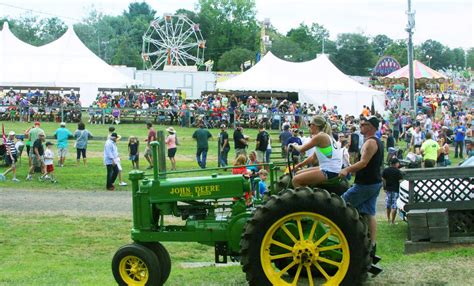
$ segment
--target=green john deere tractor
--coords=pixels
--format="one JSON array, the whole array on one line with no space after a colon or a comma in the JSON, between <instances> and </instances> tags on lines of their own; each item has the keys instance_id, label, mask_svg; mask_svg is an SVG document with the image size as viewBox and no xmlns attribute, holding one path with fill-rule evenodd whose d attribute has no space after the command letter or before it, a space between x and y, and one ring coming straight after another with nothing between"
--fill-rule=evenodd
<instances>
[{"instance_id":1,"label":"green john deere tractor","mask_svg":"<svg viewBox=\"0 0 474 286\"><path fill-rule=\"evenodd\" d=\"M352 285L362 283L370 271L375 274L381 270L372 263L367 224L355 209L345 203L340 196L320 188L278 189L277 168L272 164L265 165L270 171L269 194L263 198L256 194L251 203L243 199L245 193L251 193L254 179L238 175L213 175L201 177L191 177L187 171L183 178L167 178L166 172L158 172L158 157L164 158L164 147L153 141L152 146L154 164L153 176L149 177L140 171L131 171L133 206L133 226L131 232L132 243L118 249L112 260L113 275L119 285L164 285L172 269L170 256L161 241L176 241L198 242L215 248L215 262L240 261L249 285L337 285L341 284ZM169 215L180 217L185 221L185 225L166 225L164 217Z\"/></svg>"}]
</instances>

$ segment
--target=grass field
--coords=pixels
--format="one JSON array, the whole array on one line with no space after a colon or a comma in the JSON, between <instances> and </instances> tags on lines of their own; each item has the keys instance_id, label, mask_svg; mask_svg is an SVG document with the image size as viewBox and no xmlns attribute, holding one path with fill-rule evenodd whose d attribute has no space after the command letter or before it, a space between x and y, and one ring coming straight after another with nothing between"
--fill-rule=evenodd
<instances>
[{"instance_id":1,"label":"grass field","mask_svg":"<svg viewBox=\"0 0 474 286\"><path fill-rule=\"evenodd\" d=\"M0 246L1 252L0 269L0 285L115 285L111 270L111 259L118 247L130 242L129 231L131 220L123 218L104 218L59 216L10 214L2 213L0 217ZM463 247L413 255L403 255L403 246L407 225L403 223L391 226L379 221L379 253L383 259L380 264L385 270L380 276L369 280L367 284L380 285L398 284L421 285L472 285L474 264L474 248ZM166 285L184 286L189 285L245 285L245 276L239 266L184 268L180 263L187 262L214 262L213 248L195 243L165 243L164 244L170 253L173 265L171 275Z\"/></svg>"}]
</instances>

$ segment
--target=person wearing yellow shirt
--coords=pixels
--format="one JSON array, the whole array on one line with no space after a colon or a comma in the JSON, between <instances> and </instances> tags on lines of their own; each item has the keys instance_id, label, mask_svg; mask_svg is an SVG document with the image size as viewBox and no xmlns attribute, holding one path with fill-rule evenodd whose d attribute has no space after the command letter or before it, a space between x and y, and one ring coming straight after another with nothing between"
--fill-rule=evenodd
<instances>
[{"instance_id":1,"label":"person wearing yellow shirt","mask_svg":"<svg viewBox=\"0 0 474 286\"><path fill-rule=\"evenodd\" d=\"M426 139L422 145L421 148L421 152L423 156L424 162L424 167L427 168L431 168L435 166L436 165L436 161L438 157L441 152L441 149L439 145L436 141L432 140L432 135L429 131L426 135Z\"/></svg>"}]
</instances>

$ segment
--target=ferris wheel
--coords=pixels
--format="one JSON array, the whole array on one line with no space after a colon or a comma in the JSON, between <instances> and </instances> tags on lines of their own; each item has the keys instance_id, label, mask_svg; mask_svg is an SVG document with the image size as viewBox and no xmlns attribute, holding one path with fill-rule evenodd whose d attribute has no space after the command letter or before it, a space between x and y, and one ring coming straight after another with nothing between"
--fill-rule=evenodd
<instances>
[{"instance_id":1,"label":"ferris wheel","mask_svg":"<svg viewBox=\"0 0 474 286\"><path fill-rule=\"evenodd\" d=\"M198 66L203 65L204 59L205 40L203 38L200 29L199 24L193 22L184 15L174 15L166 14L161 18L157 18L152 21L149 26L143 37L142 54L142 58L147 69L156 70L165 66L183 66L194 65Z\"/></svg>"}]
</instances>

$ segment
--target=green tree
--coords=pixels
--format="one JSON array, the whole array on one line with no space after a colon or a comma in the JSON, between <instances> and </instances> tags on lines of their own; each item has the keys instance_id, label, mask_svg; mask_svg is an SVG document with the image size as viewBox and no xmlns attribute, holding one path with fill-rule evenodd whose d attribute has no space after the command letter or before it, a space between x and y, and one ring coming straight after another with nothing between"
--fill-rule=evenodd
<instances>
[{"instance_id":1,"label":"green tree","mask_svg":"<svg viewBox=\"0 0 474 286\"><path fill-rule=\"evenodd\" d=\"M450 62L450 54L449 49L439 42L434 40L429 39L420 45L420 51L421 53L418 59L426 64L429 63L431 68L436 69L445 68L449 66Z\"/></svg>"},{"instance_id":2,"label":"green tree","mask_svg":"<svg viewBox=\"0 0 474 286\"><path fill-rule=\"evenodd\" d=\"M323 40L325 47L325 53L331 52L335 52L335 45L329 39L329 32L323 26L316 23L312 23L310 27L302 23L301 23L299 27L292 29L287 33L287 37L299 46L301 50L293 58L294 61L307 61L316 58L317 54L322 53Z\"/></svg>"},{"instance_id":3,"label":"green tree","mask_svg":"<svg viewBox=\"0 0 474 286\"><path fill-rule=\"evenodd\" d=\"M452 56L452 60L454 65L465 68L465 53L464 49L460 48L455 48L451 50Z\"/></svg>"},{"instance_id":4,"label":"green tree","mask_svg":"<svg viewBox=\"0 0 474 286\"><path fill-rule=\"evenodd\" d=\"M303 55L303 51L299 45L295 42L289 38L284 36L280 36L272 41L272 45L270 51L276 56L282 59L289 61L300 61Z\"/></svg>"},{"instance_id":5,"label":"green tree","mask_svg":"<svg viewBox=\"0 0 474 286\"><path fill-rule=\"evenodd\" d=\"M142 60L140 54L140 50L137 50L135 46L130 44L130 38L125 35L120 37L119 44L116 51L112 59L112 64L121 65L125 65L131 67L138 67L142 66Z\"/></svg>"},{"instance_id":6,"label":"green tree","mask_svg":"<svg viewBox=\"0 0 474 286\"><path fill-rule=\"evenodd\" d=\"M179 15L183 15L185 16L193 22L195 23L199 23L200 19L199 20L199 16L196 12L185 9L180 9L176 10L175 14Z\"/></svg>"},{"instance_id":7,"label":"green tree","mask_svg":"<svg viewBox=\"0 0 474 286\"><path fill-rule=\"evenodd\" d=\"M146 19L149 21L153 20L155 17L156 11L152 9L152 8L148 3L144 2L132 2L134 3L130 3L128 7L128 11L124 11L123 14L125 16L131 20L142 17Z\"/></svg>"},{"instance_id":8,"label":"green tree","mask_svg":"<svg viewBox=\"0 0 474 286\"><path fill-rule=\"evenodd\" d=\"M315 49L316 41L311 32L309 27L305 24L301 23L299 27L292 29L288 31L287 36L292 42L297 43L301 50L300 54L296 61L305 61L313 59L316 57L316 53Z\"/></svg>"},{"instance_id":9,"label":"green tree","mask_svg":"<svg viewBox=\"0 0 474 286\"><path fill-rule=\"evenodd\" d=\"M399 63L402 67L406 65L407 65L408 61L407 45L405 41L406 40L396 40L386 48L383 54L385 56L391 56L399 62Z\"/></svg>"},{"instance_id":10,"label":"green tree","mask_svg":"<svg viewBox=\"0 0 474 286\"><path fill-rule=\"evenodd\" d=\"M38 33L38 34L40 38L41 44L46 44L55 40L62 36L66 31L67 27L63 21L56 17L51 18L41 19L39 22L40 29Z\"/></svg>"},{"instance_id":11,"label":"green tree","mask_svg":"<svg viewBox=\"0 0 474 286\"><path fill-rule=\"evenodd\" d=\"M110 64L126 65L138 68L144 67L140 56L142 43L142 36L148 27L151 20L155 13L148 5L131 5L136 3L132 3L129 7L129 11L124 11L122 15L114 16L104 15L93 10L83 22L75 26L75 30L79 37L85 44L91 50L105 61Z\"/></svg>"},{"instance_id":12,"label":"green tree","mask_svg":"<svg viewBox=\"0 0 474 286\"><path fill-rule=\"evenodd\" d=\"M471 68L471 70L474 70L474 48L471 48L467 50L466 57L467 67Z\"/></svg>"},{"instance_id":13,"label":"green tree","mask_svg":"<svg viewBox=\"0 0 474 286\"><path fill-rule=\"evenodd\" d=\"M316 55L323 52L323 43L324 45L324 53L328 54L332 54L336 52L336 47L335 42L329 40L330 34L328 30L323 26L318 24L319 23L312 23L311 27L310 28L311 34L315 40L315 44L311 52L315 54Z\"/></svg>"},{"instance_id":14,"label":"green tree","mask_svg":"<svg viewBox=\"0 0 474 286\"><path fill-rule=\"evenodd\" d=\"M218 66L218 61L222 54L234 48L240 47L252 51L257 51L259 46L259 34L260 30L256 20L255 0L199 0L197 7L200 25L203 36L206 41L206 58L210 58L215 61Z\"/></svg>"},{"instance_id":15,"label":"green tree","mask_svg":"<svg viewBox=\"0 0 474 286\"><path fill-rule=\"evenodd\" d=\"M378 57L379 57L383 56L385 51L393 42L393 40L387 36L382 34L378 35L377 35L372 39L371 44L374 51Z\"/></svg>"},{"instance_id":16,"label":"green tree","mask_svg":"<svg viewBox=\"0 0 474 286\"><path fill-rule=\"evenodd\" d=\"M235 48L233 49L222 54L222 55L219 59L218 70L223 71L240 71L241 64L242 64L246 61L251 60L255 60L255 52L242 48Z\"/></svg>"},{"instance_id":17,"label":"green tree","mask_svg":"<svg viewBox=\"0 0 474 286\"><path fill-rule=\"evenodd\" d=\"M14 35L23 41L32 45L36 46L40 46L42 43L40 36L40 32L39 21L37 16L27 15L28 16L23 16L18 19L9 22L10 29Z\"/></svg>"},{"instance_id":18,"label":"green tree","mask_svg":"<svg viewBox=\"0 0 474 286\"><path fill-rule=\"evenodd\" d=\"M375 66L376 60L376 56L369 42L369 38L361 34L347 33L345 34L339 34L336 42L337 48L337 52L332 58L336 66L347 75L369 75L371 69Z\"/></svg>"},{"instance_id":19,"label":"green tree","mask_svg":"<svg viewBox=\"0 0 474 286\"><path fill-rule=\"evenodd\" d=\"M86 18L84 18L82 22L74 25L74 30L83 43L93 52L97 55L103 59L101 51L101 47L111 38L114 31L110 26L106 25L105 16L101 13L95 10L91 10ZM107 61L105 62L111 63Z\"/></svg>"}]
</instances>

